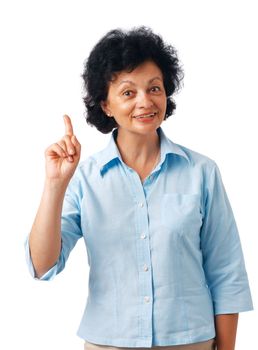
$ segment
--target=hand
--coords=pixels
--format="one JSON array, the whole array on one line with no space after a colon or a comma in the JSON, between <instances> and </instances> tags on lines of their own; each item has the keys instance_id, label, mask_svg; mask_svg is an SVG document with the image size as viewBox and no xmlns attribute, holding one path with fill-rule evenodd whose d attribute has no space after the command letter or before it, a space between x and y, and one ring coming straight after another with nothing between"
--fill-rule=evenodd
<instances>
[{"instance_id":1,"label":"hand","mask_svg":"<svg viewBox=\"0 0 258 350\"><path fill-rule=\"evenodd\" d=\"M51 145L45 150L46 170L46 178L49 180L56 180L62 184L68 184L75 171L80 159L81 146L77 139L73 133L73 129L70 117L64 114L65 134L62 139L58 142Z\"/></svg>"}]
</instances>

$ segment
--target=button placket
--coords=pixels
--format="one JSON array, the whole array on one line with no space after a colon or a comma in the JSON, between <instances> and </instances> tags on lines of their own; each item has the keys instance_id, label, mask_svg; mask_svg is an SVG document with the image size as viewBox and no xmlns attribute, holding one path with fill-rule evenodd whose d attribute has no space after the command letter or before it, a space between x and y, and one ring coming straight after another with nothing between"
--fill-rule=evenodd
<instances>
[{"instance_id":1,"label":"button placket","mask_svg":"<svg viewBox=\"0 0 258 350\"><path fill-rule=\"evenodd\" d=\"M152 337L152 325L153 303L151 302L153 293L152 288L152 279L150 253L150 247L149 236L144 232L148 232L148 209L146 201L138 200L138 209L137 213L139 228L144 230L140 236L141 239L138 240L138 257L139 271L142 271L139 273L140 289L140 295L142 295L142 303L140 316L141 320L141 336L146 337Z\"/></svg>"},{"instance_id":2,"label":"button placket","mask_svg":"<svg viewBox=\"0 0 258 350\"><path fill-rule=\"evenodd\" d=\"M136 241L137 255L137 262L139 273L139 303L139 337L142 337L152 339L153 327L153 323L152 319L153 315L153 303L151 302L153 298L152 281L152 271L151 266L150 245L148 232L149 230L148 213L148 207L146 201L146 195L144 186L143 186L137 173L133 171L128 174L132 185L131 189L134 196L136 208L135 213L136 216L135 227L137 231Z\"/></svg>"}]
</instances>

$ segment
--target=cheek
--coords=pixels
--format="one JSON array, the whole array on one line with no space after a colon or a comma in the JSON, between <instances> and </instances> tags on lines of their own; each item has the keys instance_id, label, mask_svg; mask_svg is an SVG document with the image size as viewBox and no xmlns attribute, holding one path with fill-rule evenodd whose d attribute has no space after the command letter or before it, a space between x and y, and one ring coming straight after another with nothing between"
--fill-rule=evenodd
<instances>
[{"instance_id":1,"label":"cheek","mask_svg":"<svg viewBox=\"0 0 258 350\"><path fill-rule=\"evenodd\" d=\"M164 111L166 111L167 105L167 97L165 96L163 101L163 105Z\"/></svg>"},{"instance_id":2,"label":"cheek","mask_svg":"<svg viewBox=\"0 0 258 350\"><path fill-rule=\"evenodd\" d=\"M162 97L162 98L157 99L155 102L159 109L162 110L166 110L167 104L167 99L166 97Z\"/></svg>"},{"instance_id":3,"label":"cheek","mask_svg":"<svg viewBox=\"0 0 258 350\"><path fill-rule=\"evenodd\" d=\"M127 114L132 112L134 108L134 103L133 105L132 101L125 101L121 102L118 102L116 108L117 112L120 112L122 114Z\"/></svg>"}]
</instances>

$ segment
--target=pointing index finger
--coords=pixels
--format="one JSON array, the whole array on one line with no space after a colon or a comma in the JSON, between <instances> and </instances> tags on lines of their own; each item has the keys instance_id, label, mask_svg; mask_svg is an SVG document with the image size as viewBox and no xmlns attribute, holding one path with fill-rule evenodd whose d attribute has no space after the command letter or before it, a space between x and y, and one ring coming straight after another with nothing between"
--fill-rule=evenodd
<instances>
[{"instance_id":1,"label":"pointing index finger","mask_svg":"<svg viewBox=\"0 0 258 350\"><path fill-rule=\"evenodd\" d=\"M69 116L68 115L64 115L65 129L65 134L71 136L73 135L73 128L71 120Z\"/></svg>"}]
</instances>

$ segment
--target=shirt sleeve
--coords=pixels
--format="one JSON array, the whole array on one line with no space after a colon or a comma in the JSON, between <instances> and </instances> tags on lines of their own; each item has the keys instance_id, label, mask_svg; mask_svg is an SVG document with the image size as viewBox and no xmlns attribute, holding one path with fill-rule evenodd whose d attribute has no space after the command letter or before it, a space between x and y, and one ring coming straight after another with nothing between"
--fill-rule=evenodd
<instances>
[{"instance_id":1,"label":"shirt sleeve","mask_svg":"<svg viewBox=\"0 0 258 350\"><path fill-rule=\"evenodd\" d=\"M47 281L51 280L59 273L64 269L67 260L71 251L82 236L81 224L80 207L80 197L81 199L79 182L77 178L73 177L70 182L67 188L64 199L63 204L61 218L61 251L58 260L54 266L50 269L42 276L40 278L36 277L35 270L32 262L29 245L29 235L25 241L25 254L26 260L30 273L34 279L38 280Z\"/></svg>"},{"instance_id":2,"label":"shirt sleeve","mask_svg":"<svg viewBox=\"0 0 258 350\"><path fill-rule=\"evenodd\" d=\"M222 180L218 166L214 163L206 188L205 215L201 231L201 246L203 257L203 266L205 273L207 284L210 290L213 301L215 315L217 314L236 313L253 309L251 294L239 235L236 223L234 217Z\"/></svg>"}]
</instances>

